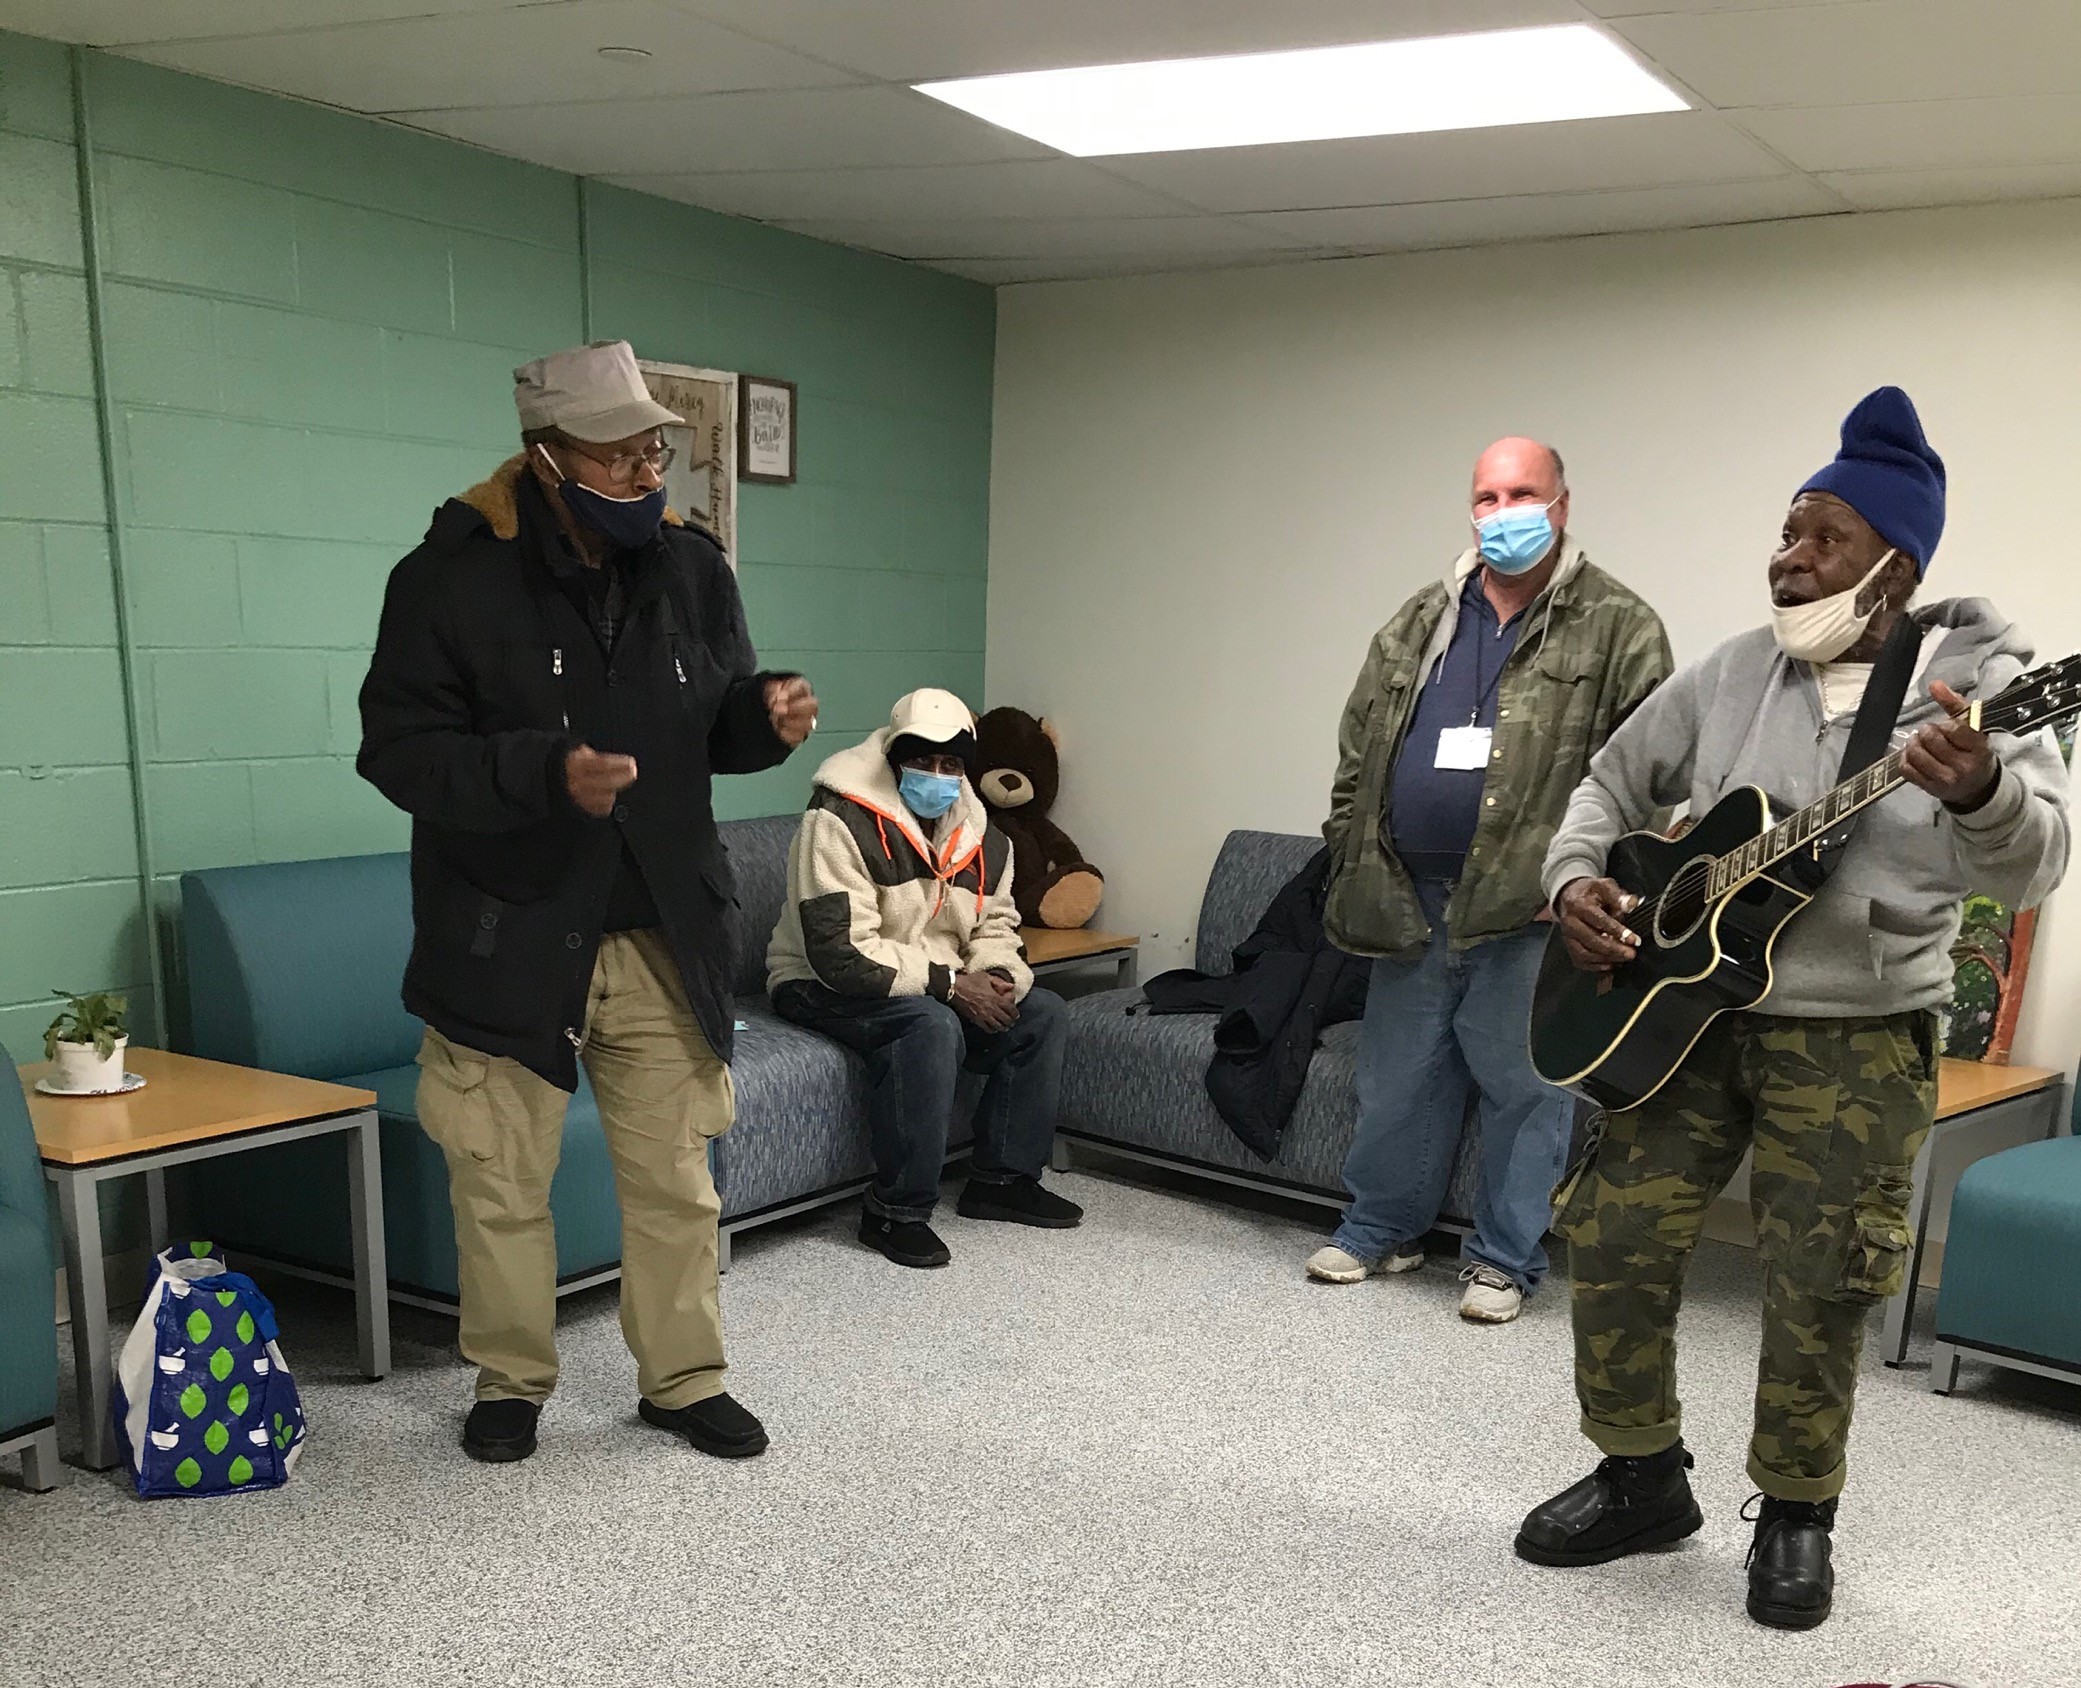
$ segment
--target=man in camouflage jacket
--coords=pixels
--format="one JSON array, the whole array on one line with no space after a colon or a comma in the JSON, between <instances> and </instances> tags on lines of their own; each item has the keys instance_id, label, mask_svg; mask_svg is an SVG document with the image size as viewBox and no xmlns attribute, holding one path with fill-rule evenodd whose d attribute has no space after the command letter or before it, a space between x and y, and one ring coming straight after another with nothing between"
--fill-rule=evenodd
<instances>
[{"instance_id":1,"label":"man in camouflage jacket","mask_svg":"<svg viewBox=\"0 0 2081 1688\"><path fill-rule=\"evenodd\" d=\"M1325 835L1334 860L1325 924L1332 943L1374 962L1361 1043L1359 1121L1343 1175L1353 1197L1334 1240L1307 1262L1311 1277L1339 1284L1422 1265L1422 1239L1441 1211L1470 1094L1481 1091L1481 1177L1473 1232L1464 1245L1462 1316L1484 1324L1509 1321L1544 1275L1551 1190L1564 1162L1573 1119L1573 1099L1541 1082L1531 1069L1525 1028L1546 930L1540 873L1549 841L1596 750L1672 668L1662 622L1641 599L1594 566L1566 530L1569 499L1559 454L1533 440L1505 439L1487 449L1475 466L1470 509L1478 543L1459 557L1444 581L1418 592L1375 637L1340 725L1340 758Z\"/></svg>"}]
</instances>

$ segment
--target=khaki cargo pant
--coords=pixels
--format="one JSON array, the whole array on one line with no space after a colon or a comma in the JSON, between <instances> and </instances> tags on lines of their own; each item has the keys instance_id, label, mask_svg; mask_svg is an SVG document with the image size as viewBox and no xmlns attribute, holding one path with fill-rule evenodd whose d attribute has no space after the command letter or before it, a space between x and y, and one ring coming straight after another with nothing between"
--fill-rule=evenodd
<instances>
[{"instance_id":1,"label":"khaki cargo pant","mask_svg":"<svg viewBox=\"0 0 2081 1688\"><path fill-rule=\"evenodd\" d=\"M708 1144L733 1121L735 1092L728 1067L712 1052L691 1011L675 963L659 931L612 933L603 938L590 987L581 1054L595 1092L622 1213L621 1324L645 1399L675 1409L722 1392L725 1366L718 1299L718 1198L708 1163ZM447 1157L459 1255L461 1353L478 1366L477 1399L545 1400L556 1384L556 1249L548 1195L559 1157L567 1095L515 1061L463 1048L428 1028L419 1057L418 1105L422 1127Z\"/></svg>"},{"instance_id":2,"label":"khaki cargo pant","mask_svg":"<svg viewBox=\"0 0 2081 1688\"><path fill-rule=\"evenodd\" d=\"M1782 1500L1822 1502L1840 1493L1867 1311L1902 1287L1910 1239L1906 1220L1914 1159L1933 1121L1936 1098L1935 1015L1910 1013L1880 1018L1807 1020L1730 1013L1713 1022L1677 1075L1641 1108L1605 1117L1602 1135L1556 1191L1557 1229L1569 1244L1578 1393L1584 1433L1607 1455L1642 1456L1666 1449L1680 1438L1674 1330L1685 1269L1708 1210L1753 1142L1751 1202L1764 1270L1763 1330L1748 1472L1762 1492Z\"/></svg>"}]
</instances>

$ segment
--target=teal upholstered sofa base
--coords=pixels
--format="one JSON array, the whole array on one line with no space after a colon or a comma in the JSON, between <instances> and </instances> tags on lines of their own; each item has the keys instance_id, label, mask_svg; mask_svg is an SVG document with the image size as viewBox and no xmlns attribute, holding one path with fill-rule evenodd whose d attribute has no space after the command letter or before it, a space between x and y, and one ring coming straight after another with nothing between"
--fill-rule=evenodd
<instances>
[{"instance_id":1,"label":"teal upholstered sofa base","mask_svg":"<svg viewBox=\"0 0 2081 1688\"><path fill-rule=\"evenodd\" d=\"M1975 1163L1961 1177L1950 1209L1930 1388L1948 1394L1955 1387L1960 1360L1969 1359L2081 1384L2081 1137L2063 1136L2017 1147Z\"/></svg>"},{"instance_id":2,"label":"teal upholstered sofa base","mask_svg":"<svg viewBox=\"0 0 2081 1688\"><path fill-rule=\"evenodd\" d=\"M393 1299L452 1311L459 1291L445 1158L416 1123L417 1054L424 1028L398 1001L412 938L408 858L398 854L211 870L184 875L182 911L194 1054L367 1088L379 1097L386 1246ZM725 823L720 830L735 871L737 899L728 916L733 988L737 995L736 1124L713 1144L711 1165L722 1202L722 1263L734 1232L856 1194L869 1180L865 1064L844 1048L775 1016L763 992L765 950L785 896L786 858L799 818L784 816ZM346 1283L351 1260L344 1165L337 1143L316 1142L211 1159L190 1170L178 1188L192 1223L235 1255ZM610 1160L591 1087L583 1080L568 1109L551 1202L561 1294L614 1278L620 1265L620 1217ZM967 1120L981 1081L965 1079L948 1143L954 1156L968 1148Z\"/></svg>"}]
</instances>

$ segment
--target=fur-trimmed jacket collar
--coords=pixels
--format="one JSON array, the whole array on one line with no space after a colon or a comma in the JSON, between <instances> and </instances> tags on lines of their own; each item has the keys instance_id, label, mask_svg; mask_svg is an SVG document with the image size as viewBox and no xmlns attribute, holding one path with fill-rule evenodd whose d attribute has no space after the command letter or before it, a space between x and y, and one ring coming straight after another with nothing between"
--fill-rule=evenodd
<instances>
[{"instance_id":1,"label":"fur-trimmed jacket collar","mask_svg":"<svg viewBox=\"0 0 2081 1688\"><path fill-rule=\"evenodd\" d=\"M508 541L517 538L519 530L517 491L520 478L526 472L526 455L518 453L504 461L490 476L461 493L456 501L470 507L482 516L496 538ZM703 522L687 520L668 506L663 517L666 525L690 527L720 546L720 540Z\"/></svg>"}]
</instances>

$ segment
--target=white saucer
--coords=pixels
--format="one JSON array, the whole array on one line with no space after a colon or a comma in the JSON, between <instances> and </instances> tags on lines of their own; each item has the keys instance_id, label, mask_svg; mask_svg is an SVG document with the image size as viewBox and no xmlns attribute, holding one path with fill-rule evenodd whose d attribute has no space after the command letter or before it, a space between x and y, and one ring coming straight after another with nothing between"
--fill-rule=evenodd
<instances>
[{"instance_id":1,"label":"white saucer","mask_svg":"<svg viewBox=\"0 0 2081 1688\"><path fill-rule=\"evenodd\" d=\"M97 1097L129 1094L143 1088L147 1081L143 1076L132 1072L124 1072L122 1085L118 1089L97 1091L79 1091L60 1087L48 1078L36 1080L34 1087L40 1094L65 1097Z\"/></svg>"}]
</instances>

